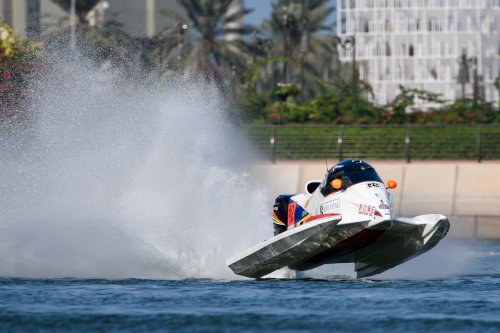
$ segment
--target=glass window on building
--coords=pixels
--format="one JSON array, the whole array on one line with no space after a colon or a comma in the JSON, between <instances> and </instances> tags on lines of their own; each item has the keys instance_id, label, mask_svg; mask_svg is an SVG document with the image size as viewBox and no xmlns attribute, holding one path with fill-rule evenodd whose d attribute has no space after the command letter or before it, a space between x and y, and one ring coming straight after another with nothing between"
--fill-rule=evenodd
<instances>
[{"instance_id":1,"label":"glass window on building","mask_svg":"<svg viewBox=\"0 0 500 333\"><path fill-rule=\"evenodd\" d=\"M454 31L454 17L451 15L449 15L447 19L447 31L450 32Z\"/></svg>"}]
</instances>

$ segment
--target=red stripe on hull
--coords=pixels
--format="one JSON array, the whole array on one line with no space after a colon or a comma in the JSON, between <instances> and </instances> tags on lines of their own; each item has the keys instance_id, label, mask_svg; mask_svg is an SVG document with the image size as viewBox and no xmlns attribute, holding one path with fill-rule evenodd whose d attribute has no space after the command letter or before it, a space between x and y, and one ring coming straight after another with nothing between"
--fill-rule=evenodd
<instances>
[{"instance_id":1,"label":"red stripe on hull","mask_svg":"<svg viewBox=\"0 0 500 333\"><path fill-rule=\"evenodd\" d=\"M330 213L328 214L324 214L313 216L305 220L304 223L312 222L312 221L323 218L331 217L341 215L337 213Z\"/></svg>"}]
</instances>

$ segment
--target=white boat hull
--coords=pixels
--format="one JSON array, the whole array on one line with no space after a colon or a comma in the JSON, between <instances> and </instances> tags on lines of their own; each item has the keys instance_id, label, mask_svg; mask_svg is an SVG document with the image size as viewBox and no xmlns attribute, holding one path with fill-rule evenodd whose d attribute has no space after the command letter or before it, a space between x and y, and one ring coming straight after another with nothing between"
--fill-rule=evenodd
<instances>
[{"instance_id":1,"label":"white boat hull","mask_svg":"<svg viewBox=\"0 0 500 333\"><path fill-rule=\"evenodd\" d=\"M252 278L260 278L276 270L286 266L292 269L304 271L329 263L343 263L354 262L358 278L378 274L429 250L439 242L446 234L449 228L449 222L445 216L438 214L429 214L410 218L394 217L390 220L378 221L369 220L349 223L342 220L341 215L327 214L331 216L315 220L299 227L288 230L234 256L226 261L230 269L236 274Z\"/></svg>"}]
</instances>

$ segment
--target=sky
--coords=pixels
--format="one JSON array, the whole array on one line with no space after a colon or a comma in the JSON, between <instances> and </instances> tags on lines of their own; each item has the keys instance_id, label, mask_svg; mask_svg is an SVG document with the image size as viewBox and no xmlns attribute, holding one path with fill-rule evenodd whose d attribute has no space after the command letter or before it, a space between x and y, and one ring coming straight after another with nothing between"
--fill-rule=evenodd
<instances>
[{"instance_id":1,"label":"sky","mask_svg":"<svg viewBox=\"0 0 500 333\"><path fill-rule=\"evenodd\" d=\"M255 0L251 1L247 0L244 4L245 4L245 8L254 9L247 17L247 23L254 25L258 25L265 19L270 17L271 11L271 4L274 2L270 0Z\"/></svg>"},{"instance_id":2,"label":"sky","mask_svg":"<svg viewBox=\"0 0 500 333\"><path fill-rule=\"evenodd\" d=\"M276 0L245 0L244 3L245 8L252 9L254 11L246 16L246 23L254 25L258 25L265 19L270 18L272 7L272 3L276 2ZM326 22L330 23L334 21L334 13L332 13L328 21ZM330 6L335 5L335 1L330 0Z\"/></svg>"}]
</instances>

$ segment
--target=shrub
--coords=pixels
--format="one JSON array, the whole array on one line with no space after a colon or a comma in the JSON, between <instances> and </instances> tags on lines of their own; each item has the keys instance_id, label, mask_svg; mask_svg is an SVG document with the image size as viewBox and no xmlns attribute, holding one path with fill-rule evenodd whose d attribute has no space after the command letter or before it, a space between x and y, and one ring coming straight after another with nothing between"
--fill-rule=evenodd
<instances>
[{"instance_id":1,"label":"shrub","mask_svg":"<svg viewBox=\"0 0 500 333\"><path fill-rule=\"evenodd\" d=\"M0 20L0 121L16 119L22 117L23 113L22 111L27 101L29 83L31 82L34 77L37 65L36 52L36 44L32 42L14 34L13 29L4 22Z\"/></svg>"}]
</instances>

